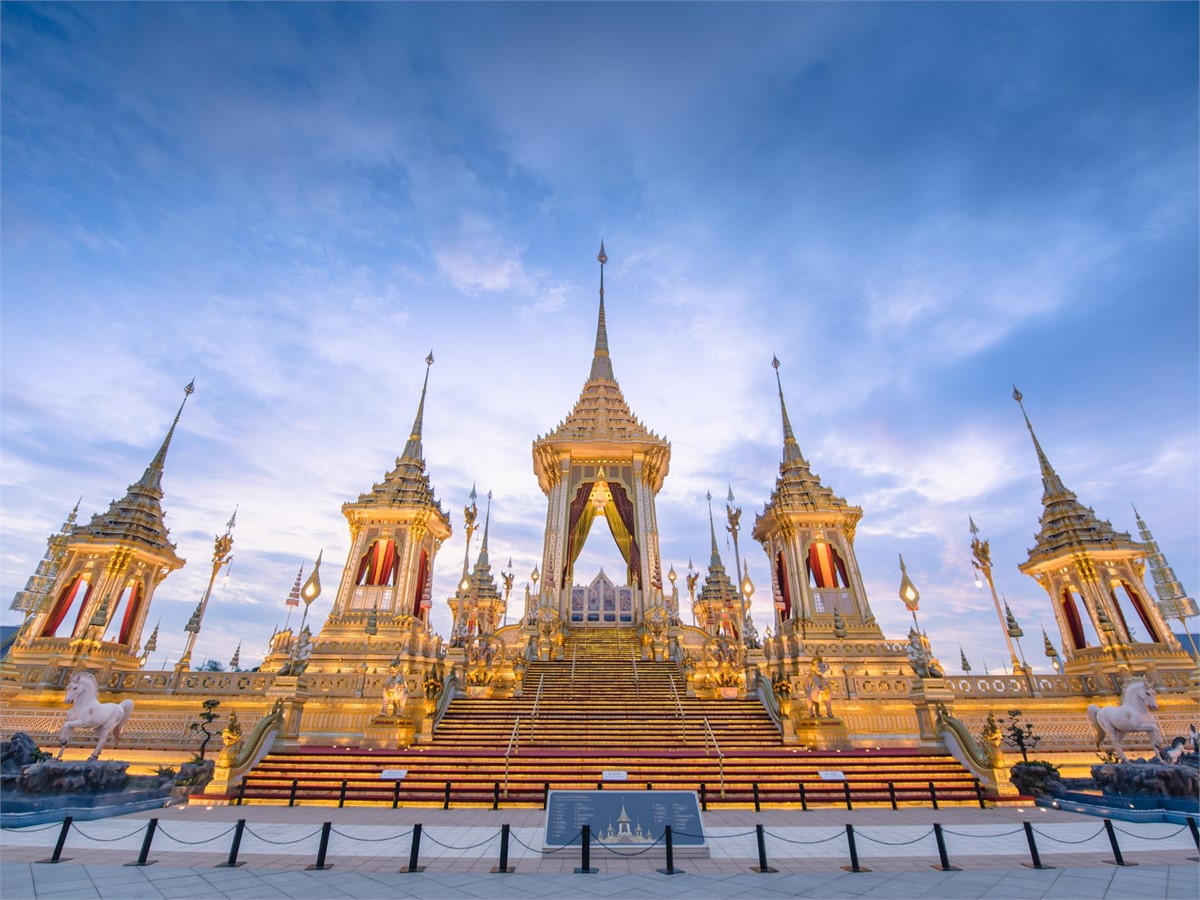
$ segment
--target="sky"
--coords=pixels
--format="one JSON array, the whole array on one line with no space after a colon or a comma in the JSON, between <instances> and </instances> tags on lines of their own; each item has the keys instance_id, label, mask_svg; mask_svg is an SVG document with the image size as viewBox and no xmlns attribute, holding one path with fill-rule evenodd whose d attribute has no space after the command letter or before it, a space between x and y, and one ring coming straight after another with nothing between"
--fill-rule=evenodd
<instances>
[{"instance_id":1,"label":"sky","mask_svg":"<svg viewBox=\"0 0 1200 900\"><path fill-rule=\"evenodd\" d=\"M976 674L1008 662L991 599L973 585L968 514L991 541L996 581L1024 629L1028 661L1044 671L1040 625L1061 645L1048 597L1019 571L1038 528L1041 488L1036 458L1011 390L1018 384L1042 445L1068 487L1120 530L1133 531L1135 503L1187 589L1200 590L1197 4L1193 3L683 4L4 4L0 5L0 248L3 254L0 319L0 599L20 591L76 498L84 522L140 476L165 434L189 379L197 382L172 444L163 482L168 526L187 565L159 586L148 623L162 622L151 669L174 663L208 576L212 540L237 507L232 568L210 603L194 656L227 662L240 641L243 668L261 659L299 566L324 551L317 623L327 614L350 540L341 509L390 470L409 433L430 348L434 350L423 439L429 477L455 528L436 560L433 627L448 635L448 605L465 551L461 513L472 485L493 494L490 559L517 571L517 595L540 558L547 505L533 475L530 443L569 413L587 376L595 330L600 239L607 245L606 308L614 370L633 412L672 443L671 469L657 502L663 561L680 572L709 556L705 493L737 495L759 629L772 624L767 558L748 533L772 488L783 448L773 353L801 448L824 483L864 511L855 546L872 609L890 638L907 634L897 554L922 593L920 620L949 671L958 672L960 644ZM576 580L622 569L615 545L600 526L585 548Z\"/></svg>"}]
</instances>

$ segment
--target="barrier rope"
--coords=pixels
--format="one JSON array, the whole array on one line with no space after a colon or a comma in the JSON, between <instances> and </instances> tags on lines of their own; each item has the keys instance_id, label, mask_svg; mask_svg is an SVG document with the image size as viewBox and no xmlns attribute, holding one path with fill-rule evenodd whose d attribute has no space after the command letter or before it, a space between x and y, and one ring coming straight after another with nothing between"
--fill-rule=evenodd
<instances>
[{"instance_id":1,"label":"barrier rope","mask_svg":"<svg viewBox=\"0 0 1200 900\"><path fill-rule=\"evenodd\" d=\"M27 834L61 827L61 822L55 822L41 826L10 826L3 829L5 831L9 831L16 834Z\"/></svg>"},{"instance_id":2,"label":"barrier rope","mask_svg":"<svg viewBox=\"0 0 1200 900\"><path fill-rule=\"evenodd\" d=\"M791 839L776 834L769 831L764 830L764 835L787 843L801 845L813 845L825 843L845 836L845 831L839 831L827 838L810 841Z\"/></svg>"},{"instance_id":3,"label":"barrier rope","mask_svg":"<svg viewBox=\"0 0 1200 900\"><path fill-rule=\"evenodd\" d=\"M1114 829L1121 833L1134 838L1142 840L1164 840L1172 838L1188 829L1186 825L1180 827L1174 832L1170 834L1154 837L1140 834L1128 831L1114 824Z\"/></svg>"},{"instance_id":4,"label":"barrier rope","mask_svg":"<svg viewBox=\"0 0 1200 900\"><path fill-rule=\"evenodd\" d=\"M934 834L932 828L930 831L911 840L907 841L894 842L882 840L871 836L863 831L856 831L855 835L871 842L889 846L905 846L914 844Z\"/></svg>"},{"instance_id":5,"label":"barrier rope","mask_svg":"<svg viewBox=\"0 0 1200 900\"><path fill-rule=\"evenodd\" d=\"M145 826L140 827L129 833L116 838L107 838L95 837L87 834L74 823L70 827L86 839L96 842L117 842L131 837L145 830Z\"/></svg>"},{"instance_id":6,"label":"barrier rope","mask_svg":"<svg viewBox=\"0 0 1200 900\"><path fill-rule=\"evenodd\" d=\"M467 846L460 847L446 844L438 840L426 831L423 835L437 845L446 849L459 850L469 850L478 848L487 844L494 840L499 836L499 832L492 836L484 839L483 841Z\"/></svg>"},{"instance_id":7,"label":"barrier rope","mask_svg":"<svg viewBox=\"0 0 1200 900\"><path fill-rule=\"evenodd\" d=\"M274 845L287 845L301 842L310 838L320 833L321 829L318 829L302 837L292 840L284 840L278 841L263 837L255 832L247 826L244 831L253 837L266 843Z\"/></svg>"},{"instance_id":8,"label":"barrier rope","mask_svg":"<svg viewBox=\"0 0 1200 900\"><path fill-rule=\"evenodd\" d=\"M1023 829L1015 829L1011 831L996 833L976 834L955 832L943 827L943 833L949 835L960 837L973 838L990 838L1005 837L1023 833Z\"/></svg>"},{"instance_id":9,"label":"barrier rope","mask_svg":"<svg viewBox=\"0 0 1200 900\"><path fill-rule=\"evenodd\" d=\"M660 837L651 844L637 851L629 853L620 852L617 845L609 845L598 839L594 840L596 844L619 857L632 858L642 855L650 851L663 842L663 837Z\"/></svg>"},{"instance_id":10,"label":"barrier rope","mask_svg":"<svg viewBox=\"0 0 1200 900\"><path fill-rule=\"evenodd\" d=\"M722 835L710 834L706 835L689 833L688 832L673 830L673 835L701 838L715 839L736 838L757 834L754 830L739 833Z\"/></svg>"},{"instance_id":11,"label":"barrier rope","mask_svg":"<svg viewBox=\"0 0 1200 900\"><path fill-rule=\"evenodd\" d=\"M1082 844L1087 843L1104 833L1105 829L1101 827L1093 834L1085 839L1079 840L1060 839L1045 833L1034 827L1033 831L1040 836L1057 843L1066 844Z\"/></svg>"},{"instance_id":12,"label":"barrier rope","mask_svg":"<svg viewBox=\"0 0 1200 900\"><path fill-rule=\"evenodd\" d=\"M332 833L351 840L361 842L383 842L397 840L411 835L413 829L410 829L397 835L378 838L359 837L359 836L347 834L335 828L331 828Z\"/></svg>"},{"instance_id":13,"label":"barrier rope","mask_svg":"<svg viewBox=\"0 0 1200 900\"><path fill-rule=\"evenodd\" d=\"M178 838L170 834L161 825L157 831L158 833L179 844L196 845L207 843L217 840L235 830L235 825L212 837L194 841Z\"/></svg>"},{"instance_id":14,"label":"barrier rope","mask_svg":"<svg viewBox=\"0 0 1200 900\"><path fill-rule=\"evenodd\" d=\"M577 849L570 843L563 846L550 849L538 848L529 845L522 841L515 831L510 830L510 838L517 843L529 851L546 855L568 851L574 851ZM571 842L582 835L582 828L576 835L571 838Z\"/></svg>"}]
</instances>

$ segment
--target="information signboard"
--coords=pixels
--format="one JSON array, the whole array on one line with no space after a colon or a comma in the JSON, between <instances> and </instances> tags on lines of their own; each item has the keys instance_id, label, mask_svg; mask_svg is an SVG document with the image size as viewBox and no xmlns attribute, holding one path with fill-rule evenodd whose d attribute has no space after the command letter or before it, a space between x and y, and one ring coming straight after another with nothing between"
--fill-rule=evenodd
<instances>
[{"instance_id":1,"label":"information signboard","mask_svg":"<svg viewBox=\"0 0 1200 900\"><path fill-rule=\"evenodd\" d=\"M673 845L682 848L707 847L697 794L689 791L606 790L574 791L551 790L548 797L545 836L545 847L579 846L582 826L588 823L593 842L608 847L627 847L631 849L651 845L661 840L666 825L671 825Z\"/></svg>"}]
</instances>

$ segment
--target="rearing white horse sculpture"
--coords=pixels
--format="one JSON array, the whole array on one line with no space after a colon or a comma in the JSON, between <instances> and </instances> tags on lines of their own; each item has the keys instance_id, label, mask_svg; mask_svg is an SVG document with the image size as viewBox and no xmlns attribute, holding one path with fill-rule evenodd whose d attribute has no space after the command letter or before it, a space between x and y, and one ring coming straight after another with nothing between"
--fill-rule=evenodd
<instances>
[{"instance_id":1,"label":"rearing white horse sculpture","mask_svg":"<svg viewBox=\"0 0 1200 900\"><path fill-rule=\"evenodd\" d=\"M1107 736L1119 758L1126 763L1128 759L1120 744L1126 734L1137 732L1146 732L1156 750L1164 744L1162 732L1152 712L1159 709L1154 688L1142 680L1129 681L1124 688L1120 705L1110 707L1088 706L1087 714L1095 730L1097 748Z\"/></svg>"},{"instance_id":2,"label":"rearing white horse sculpture","mask_svg":"<svg viewBox=\"0 0 1200 900\"><path fill-rule=\"evenodd\" d=\"M60 748L56 759L61 759L74 728L97 729L99 736L96 747L87 759L94 760L98 758L110 732L114 734L114 747L119 745L121 730L132 714L133 702L130 698L117 703L102 703L98 701L98 687L94 676L88 672L79 672L70 679L65 694L65 702L72 704L60 733Z\"/></svg>"}]
</instances>

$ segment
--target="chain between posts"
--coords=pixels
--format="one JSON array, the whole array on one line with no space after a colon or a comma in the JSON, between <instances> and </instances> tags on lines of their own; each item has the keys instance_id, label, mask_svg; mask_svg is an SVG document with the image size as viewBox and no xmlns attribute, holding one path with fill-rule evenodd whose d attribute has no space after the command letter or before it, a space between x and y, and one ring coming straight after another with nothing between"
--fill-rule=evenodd
<instances>
[{"instance_id":1,"label":"chain between posts","mask_svg":"<svg viewBox=\"0 0 1200 900\"><path fill-rule=\"evenodd\" d=\"M458 850L460 851L474 849L485 845L489 843L499 836L499 831L496 835L487 838L480 842L467 846L459 847L443 843L439 841L427 832L423 835L437 845L446 849Z\"/></svg>"},{"instance_id":2,"label":"chain between posts","mask_svg":"<svg viewBox=\"0 0 1200 900\"><path fill-rule=\"evenodd\" d=\"M1164 840L1172 838L1188 829L1186 824L1170 834L1154 837L1143 835L1131 832L1114 825L1114 829L1121 833L1139 840Z\"/></svg>"},{"instance_id":3,"label":"chain between posts","mask_svg":"<svg viewBox=\"0 0 1200 900\"><path fill-rule=\"evenodd\" d=\"M1005 837L1022 833L1024 829L1020 828L1009 831L997 833L977 834L954 832L948 829L943 828L943 833L949 835L968 838L992 838Z\"/></svg>"},{"instance_id":4,"label":"chain between posts","mask_svg":"<svg viewBox=\"0 0 1200 900\"><path fill-rule=\"evenodd\" d=\"M127 839L144 831L147 826L143 826L125 835L113 838L108 838L94 837L85 833L73 822L71 828L86 839L96 842L115 842Z\"/></svg>"},{"instance_id":5,"label":"chain between posts","mask_svg":"<svg viewBox=\"0 0 1200 900\"><path fill-rule=\"evenodd\" d=\"M768 831L763 832L768 836L786 843L802 845L813 845L825 843L845 836L845 831L839 831L830 837L811 841L799 840L787 838Z\"/></svg>"},{"instance_id":6,"label":"chain between posts","mask_svg":"<svg viewBox=\"0 0 1200 900\"><path fill-rule=\"evenodd\" d=\"M221 838L235 830L236 825L234 825L219 834L209 838L193 841L177 838L171 835L161 826L158 827L157 833L162 835L176 843L188 845L197 845L207 843Z\"/></svg>"},{"instance_id":7,"label":"chain between posts","mask_svg":"<svg viewBox=\"0 0 1200 900\"><path fill-rule=\"evenodd\" d=\"M320 828L317 829L305 836L291 840L287 840L277 841L260 836L248 827L244 830L256 839L272 845L288 845L307 840L317 835L321 832Z\"/></svg>"},{"instance_id":8,"label":"chain between posts","mask_svg":"<svg viewBox=\"0 0 1200 900\"><path fill-rule=\"evenodd\" d=\"M931 835L936 833L932 830L909 841L893 842L887 841L872 837L861 831L855 831L856 836L878 844L890 846L905 846L913 844L925 839Z\"/></svg>"},{"instance_id":9,"label":"chain between posts","mask_svg":"<svg viewBox=\"0 0 1200 900\"><path fill-rule=\"evenodd\" d=\"M1102 827L1092 835L1084 839L1080 840L1059 839L1043 832L1036 828L1033 829L1036 834L1047 839L1057 843L1074 845L1087 843L1104 833L1105 829Z\"/></svg>"},{"instance_id":10,"label":"chain between posts","mask_svg":"<svg viewBox=\"0 0 1200 900\"><path fill-rule=\"evenodd\" d=\"M383 842L397 840L410 836L412 834L413 828L401 833L393 836L388 836L380 838L371 838L352 835L342 832L335 828L331 828L332 833L353 841L366 842Z\"/></svg>"}]
</instances>

